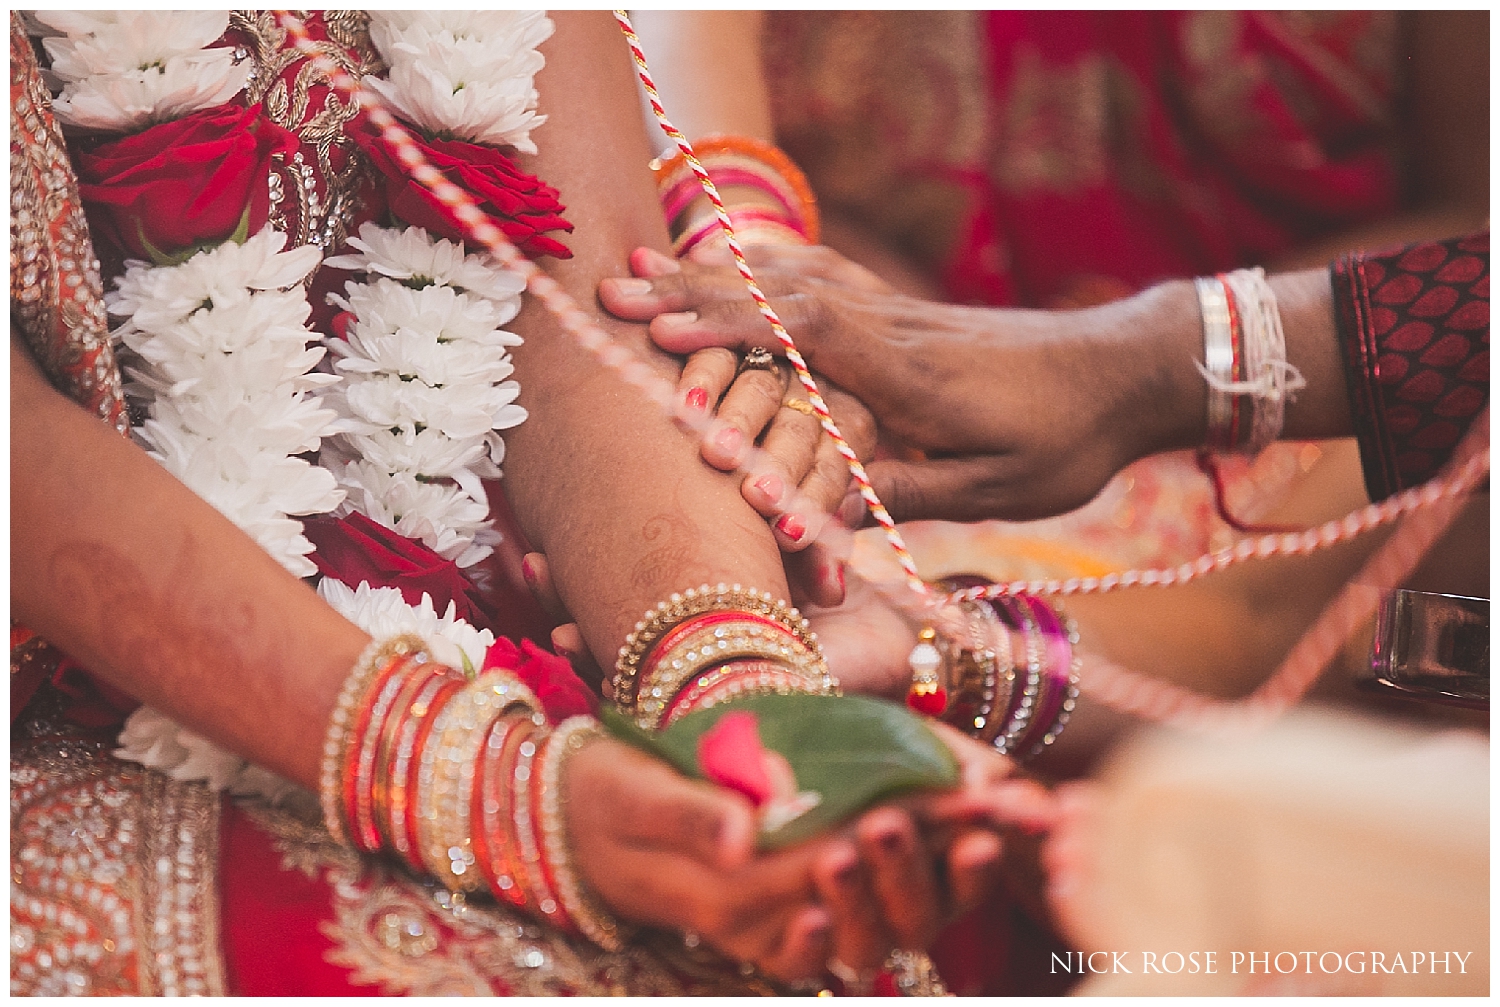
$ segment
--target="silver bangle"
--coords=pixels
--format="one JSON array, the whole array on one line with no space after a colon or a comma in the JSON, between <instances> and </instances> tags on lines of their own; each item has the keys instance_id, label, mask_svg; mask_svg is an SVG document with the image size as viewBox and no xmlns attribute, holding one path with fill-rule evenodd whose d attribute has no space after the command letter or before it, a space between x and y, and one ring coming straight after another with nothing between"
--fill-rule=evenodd
<instances>
[{"instance_id":1,"label":"silver bangle","mask_svg":"<svg viewBox=\"0 0 1500 1007\"><path fill-rule=\"evenodd\" d=\"M1204 340L1204 363L1199 367L1208 383L1206 446L1214 450L1232 450L1233 392L1225 390L1236 381L1234 335L1227 293L1222 283L1213 278L1198 277L1194 281L1200 303Z\"/></svg>"}]
</instances>

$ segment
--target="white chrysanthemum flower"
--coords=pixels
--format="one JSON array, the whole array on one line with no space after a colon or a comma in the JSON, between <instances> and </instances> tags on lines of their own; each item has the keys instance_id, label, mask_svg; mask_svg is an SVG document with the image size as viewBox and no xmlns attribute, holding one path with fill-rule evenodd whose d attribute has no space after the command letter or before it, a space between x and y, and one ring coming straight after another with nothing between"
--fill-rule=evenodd
<instances>
[{"instance_id":1,"label":"white chrysanthemum flower","mask_svg":"<svg viewBox=\"0 0 1500 1007\"><path fill-rule=\"evenodd\" d=\"M491 386L456 384L446 387L432 387L419 380L408 381L382 374L363 380L350 380L343 389L342 404L349 416L378 430L383 429L409 436L421 433L425 428L433 428L454 439L481 441L492 431L516 426L527 417L524 410L511 404L519 392L519 386L513 381Z\"/></svg>"},{"instance_id":2,"label":"white chrysanthemum flower","mask_svg":"<svg viewBox=\"0 0 1500 1007\"><path fill-rule=\"evenodd\" d=\"M246 85L253 65L247 60L237 65L232 48L206 48L220 37L228 26L228 14L222 11L36 11L33 19L65 35L42 40L52 62L50 73L65 85L51 106L60 120L76 127L114 132L129 132L225 103Z\"/></svg>"},{"instance_id":3,"label":"white chrysanthemum flower","mask_svg":"<svg viewBox=\"0 0 1500 1007\"><path fill-rule=\"evenodd\" d=\"M215 790L227 789L237 794L263 797L275 805L303 791L293 783L222 749L150 707L140 707L127 719L119 738L120 747L112 753L118 758L161 771L175 780L185 782L204 781Z\"/></svg>"},{"instance_id":4,"label":"white chrysanthemum flower","mask_svg":"<svg viewBox=\"0 0 1500 1007\"><path fill-rule=\"evenodd\" d=\"M553 33L553 24L542 11L376 12L371 13L371 39L390 69L387 80L368 79L366 83L381 94L396 114L431 134L491 145L509 145L528 153L537 151L529 133L546 119L536 113L537 95L533 78L545 63L536 47Z\"/></svg>"},{"instance_id":5,"label":"white chrysanthemum flower","mask_svg":"<svg viewBox=\"0 0 1500 1007\"><path fill-rule=\"evenodd\" d=\"M482 667L485 655L496 639L489 630L477 629L455 615L455 604L451 601L441 617L436 611L430 596L424 592L420 605L413 607L406 602L400 590L388 587L376 588L362 581L356 590L329 576L319 581L318 593L338 612L372 637L380 639L402 634L415 634L425 641L434 659L451 667L477 670Z\"/></svg>"},{"instance_id":6,"label":"white chrysanthemum flower","mask_svg":"<svg viewBox=\"0 0 1500 1007\"><path fill-rule=\"evenodd\" d=\"M327 266L405 281L407 286L441 285L472 293L511 309L509 315L498 319L497 326L510 321L518 310L525 282L519 273L502 267L487 255L465 255L462 246L446 239L434 239L424 228L410 227L402 229L382 228L372 222L361 225L358 237L350 237L347 243L359 252L326 259Z\"/></svg>"},{"instance_id":7,"label":"white chrysanthemum flower","mask_svg":"<svg viewBox=\"0 0 1500 1007\"><path fill-rule=\"evenodd\" d=\"M521 338L500 328L508 320L509 306L507 302L495 302L485 297L436 284L414 289L392 279L381 277L369 283L346 283L346 297L331 295L331 300L355 314L358 322L349 328L349 342L358 348L365 339L407 332L423 333L445 343L468 341L501 348L521 344ZM370 351L360 349L360 353L370 356Z\"/></svg>"},{"instance_id":8,"label":"white chrysanthemum flower","mask_svg":"<svg viewBox=\"0 0 1500 1007\"><path fill-rule=\"evenodd\" d=\"M344 462L339 454L325 450L320 463L331 470L347 494L343 507L363 514L368 518L403 535L422 542L439 555L466 569L490 555L500 536L489 523L488 502L477 479L455 476L453 482L433 482L410 472L392 472L376 464L360 460Z\"/></svg>"}]
</instances>

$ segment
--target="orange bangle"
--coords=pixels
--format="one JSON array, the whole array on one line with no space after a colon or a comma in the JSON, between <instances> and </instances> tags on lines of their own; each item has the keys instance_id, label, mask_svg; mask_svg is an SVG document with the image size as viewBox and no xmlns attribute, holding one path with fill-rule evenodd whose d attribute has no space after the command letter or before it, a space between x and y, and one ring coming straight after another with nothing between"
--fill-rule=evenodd
<instances>
[{"instance_id":1,"label":"orange bangle","mask_svg":"<svg viewBox=\"0 0 1500 1007\"><path fill-rule=\"evenodd\" d=\"M808 239L811 244L818 244L820 236L820 223L816 196L801 169L780 148L749 137L734 135L716 134L703 137L692 144L695 154L702 163L716 154L736 154L754 159L777 173L795 193L802 204ZM687 167L685 156L679 151L666 160L654 159L649 163L660 190L668 185L681 170Z\"/></svg>"}]
</instances>

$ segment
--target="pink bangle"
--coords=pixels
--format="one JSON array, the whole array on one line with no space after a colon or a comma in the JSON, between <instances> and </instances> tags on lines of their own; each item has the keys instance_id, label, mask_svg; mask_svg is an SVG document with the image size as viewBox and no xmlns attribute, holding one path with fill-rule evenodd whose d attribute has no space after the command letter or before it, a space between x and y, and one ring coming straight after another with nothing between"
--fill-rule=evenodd
<instances>
[{"instance_id":1,"label":"pink bangle","mask_svg":"<svg viewBox=\"0 0 1500 1007\"><path fill-rule=\"evenodd\" d=\"M1044 645L1045 658L1030 725L1012 747L1013 754L1021 758L1031 758L1053 743L1065 726L1076 703L1078 667L1074 647L1078 640L1076 628L1043 599L1031 596L1021 596L1017 599L1030 607Z\"/></svg>"},{"instance_id":2,"label":"pink bangle","mask_svg":"<svg viewBox=\"0 0 1500 1007\"><path fill-rule=\"evenodd\" d=\"M721 188L733 185L755 189L771 197L784 211L788 218L803 224L802 207L791 190L776 185L774 180L759 172L741 167L712 165L708 167L710 178ZM704 195L700 182L695 175L689 174L673 184L662 197L663 213L669 224L675 223L678 218L695 200Z\"/></svg>"}]
</instances>

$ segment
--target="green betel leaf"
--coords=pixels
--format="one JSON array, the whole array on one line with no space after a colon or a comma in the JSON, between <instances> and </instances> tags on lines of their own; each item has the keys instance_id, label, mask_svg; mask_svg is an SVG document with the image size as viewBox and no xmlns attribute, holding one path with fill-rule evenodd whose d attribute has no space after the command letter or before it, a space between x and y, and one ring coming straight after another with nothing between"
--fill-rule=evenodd
<instances>
[{"instance_id":1,"label":"green betel leaf","mask_svg":"<svg viewBox=\"0 0 1500 1007\"><path fill-rule=\"evenodd\" d=\"M744 710L757 715L761 745L782 755L791 764L799 791L817 793L817 805L777 827L763 828L758 841L763 850L794 844L823 832L882 799L916 789L953 787L959 783L959 768L947 746L914 713L894 703L863 697L796 695L757 695L689 714L659 733L646 732L615 711L605 711L605 725L619 738L670 763L690 777L704 778L697 759L698 739L728 712Z\"/></svg>"}]
</instances>

